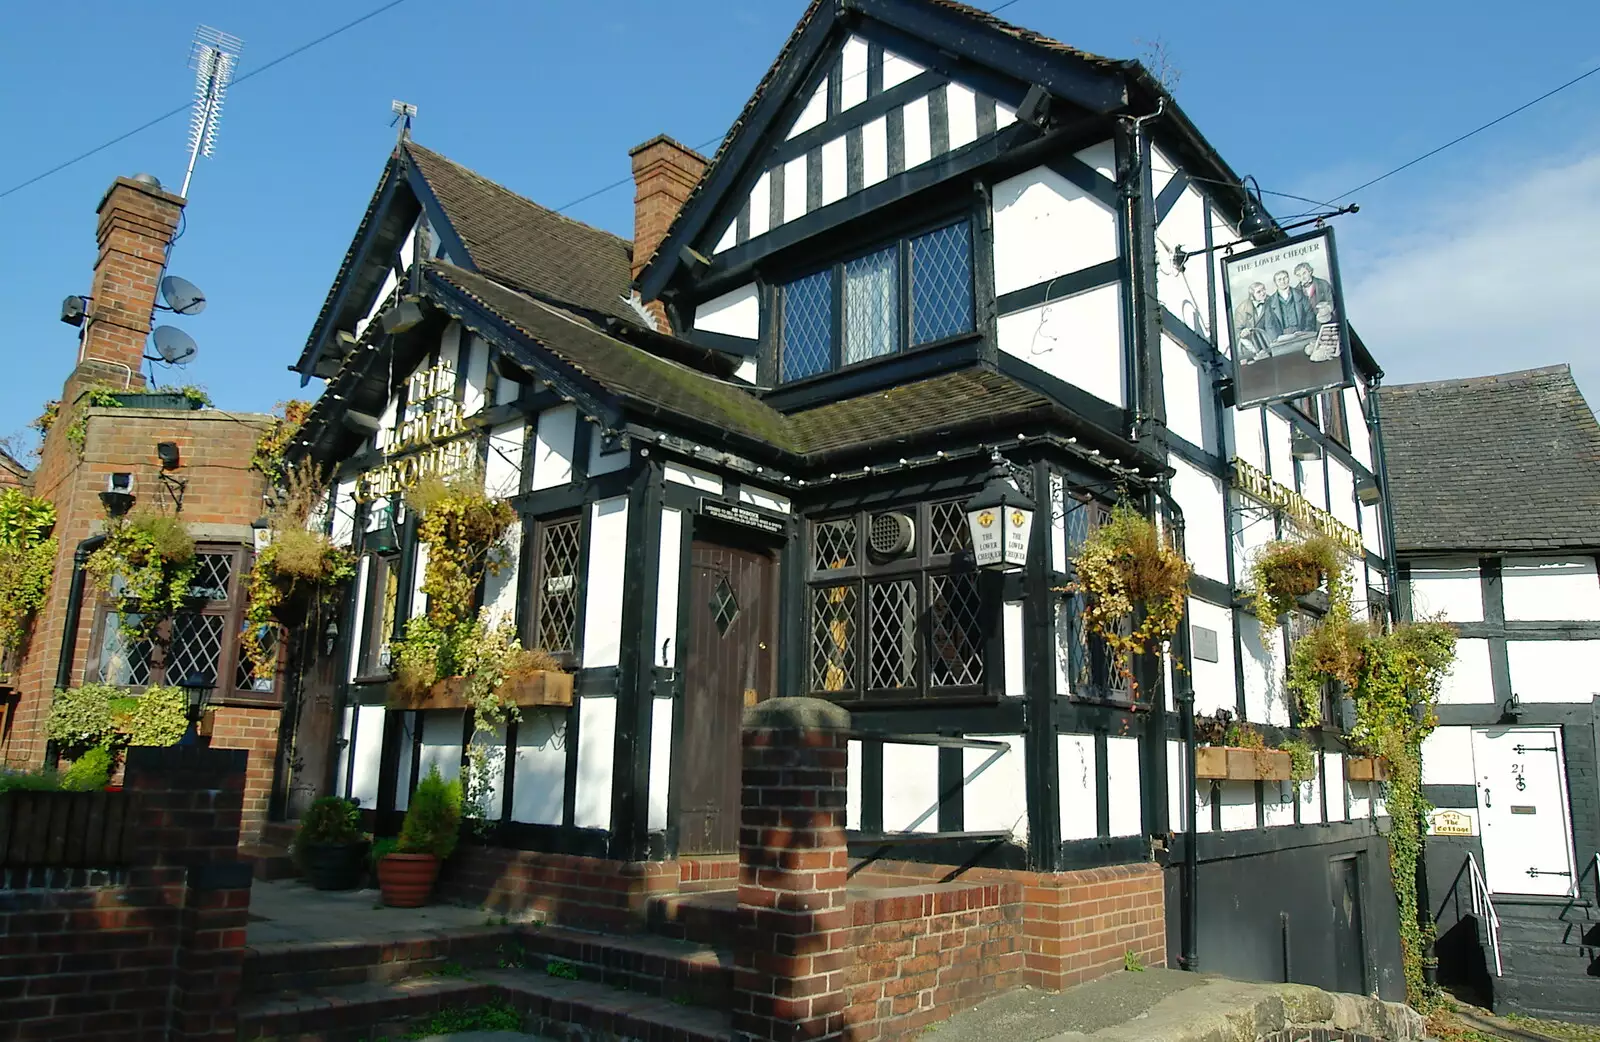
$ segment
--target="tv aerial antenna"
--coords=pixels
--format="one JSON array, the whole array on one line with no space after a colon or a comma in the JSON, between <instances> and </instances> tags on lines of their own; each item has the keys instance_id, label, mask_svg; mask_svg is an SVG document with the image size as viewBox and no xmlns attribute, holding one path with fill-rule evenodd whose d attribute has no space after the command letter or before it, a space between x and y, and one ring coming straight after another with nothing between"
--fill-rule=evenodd
<instances>
[{"instance_id":1,"label":"tv aerial antenna","mask_svg":"<svg viewBox=\"0 0 1600 1042\"><path fill-rule=\"evenodd\" d=\"M200 156L211 157L214 153L221 110L227 89L232 82L243 44L241 39L201 24L196 31L191 48L189 66L196 71L195 94L189 130L187 168L179 194L186 198L197 160Z\"/></svg>"}]
</instances>

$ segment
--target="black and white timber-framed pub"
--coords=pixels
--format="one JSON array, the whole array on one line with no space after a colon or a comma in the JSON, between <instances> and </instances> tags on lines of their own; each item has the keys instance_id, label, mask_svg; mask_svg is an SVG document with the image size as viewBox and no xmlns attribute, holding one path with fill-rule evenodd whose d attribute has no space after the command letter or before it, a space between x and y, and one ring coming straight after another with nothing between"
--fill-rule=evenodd
<instances>
[{"instance_id":1,"label":"black and white timber-framed pub","mask_svg":"<svg viewBox=\"0 0 1600 1042\"><path fill-rule=\"evenodd\" d=\"M390 157L296 368L326 385L296 445L335 475L324 523L362 558L346 614L298 686L343 706L324 719L303 710L293 728L299 788L348 794L391 823L420 770L461 771L469 725L462 712L386 709L387 644L422 607L421 553L397 491L416 474L475 465L520 514L514 565L488 580L482 602L575 672L574 705L526 711L493 745L495 845L625 862L725 855L736 845L740 707L778 694L831 698L853 712L849 819L857 847L902 859L1044 871L1152 861L1164 866L1171 960L1226 973L1402 997L1394 903L1376 788L1347 780L1334 731L1305 732L1322 754L1312 782L1195 782L1179 731L1181 710L1228 710L1277 736L1295 724L1284 684L1287 631L1265 651L1256 618L1236 603L1252 549L1299 524L1337 533L1351 550L1357 600L1386 613L1391 584L1373 403L1381 371L1356 339L1357 386L1262 408L1232 408L1220 263L1248 203L1238 176L1140 64L1098 58L948 0L820 0L811 5L710 161L663 137L636 148L637 234L632 243L551 212L404 138ZM1121 497L1180 533L1195 570L1188 617L1166 662L1144 661L1138 699L1108 671L1103 647L1085 639L1069 572L1075 547ZM1037 509L1024 567L1002 574L975 569L963 507L985 484L995 457ZM398 548L369 536L395 522Z\"/></svg>"}]
</instances>

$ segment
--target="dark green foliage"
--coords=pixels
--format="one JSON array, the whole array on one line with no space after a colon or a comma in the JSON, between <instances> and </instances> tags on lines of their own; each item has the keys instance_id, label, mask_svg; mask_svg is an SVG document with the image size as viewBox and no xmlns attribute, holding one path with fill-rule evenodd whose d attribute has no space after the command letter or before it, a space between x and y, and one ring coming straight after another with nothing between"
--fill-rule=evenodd
<instances>
[{"instance_id":1,"label":"dark green foliage","mask_svg":"<svg viewBox=\"0 0 1600 1042\"><path fill-rule=\"evenodd\" d=\"M448 858L455 850L459 837L462 802L462 789L459 780L445 781L435 767L431 767L427 776L420 780L407 809L398 845L398 852L432 854L442 860Z\"/></svg>"}]
</instances>

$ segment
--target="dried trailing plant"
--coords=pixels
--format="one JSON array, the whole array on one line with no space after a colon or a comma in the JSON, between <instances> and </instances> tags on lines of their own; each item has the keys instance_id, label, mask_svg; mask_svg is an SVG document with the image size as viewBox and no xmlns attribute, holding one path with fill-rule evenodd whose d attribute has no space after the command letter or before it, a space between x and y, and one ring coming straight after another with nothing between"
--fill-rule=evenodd
<instances>
[{"instance_id":1,"label":"dried trailing plant","mask_svg":"<svg viewBox=\"0 0 1600 1042\"><path fill-rule=\"evenodd\" d=\"M185 608L197 570L194 540L183 523L174 516L152 511L138 511L126 517L107 519L104 543L87 559L86 568L100 590L120 599L122 632L130 640L139 641L155 639L162 624Z\"/></svg>"}]
</instances>

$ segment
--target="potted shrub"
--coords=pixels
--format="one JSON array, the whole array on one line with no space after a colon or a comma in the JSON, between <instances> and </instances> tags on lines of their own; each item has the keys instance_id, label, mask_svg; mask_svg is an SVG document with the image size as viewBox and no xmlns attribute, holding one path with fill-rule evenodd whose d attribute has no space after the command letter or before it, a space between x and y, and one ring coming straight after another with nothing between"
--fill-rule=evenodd
<instances>
[{"instance_id":1,"label":"potted shrub","mask_svg":"<svg viewBox=\"0 0 1600 1042\"><path fill-rule=\"evenodd\" d=\"M453 853L458 841L461 818L462 792L460 781L445 781L434 766L420 781L410 800L395 851L379 859L377 869L383 904L394 907L417 907L427 903L442 861Z\"/></svg>"},{"instance_id":2,"label":"potted shrub","mask_svg":"<svg viewBox=\"0 0 1600 1042\"><path fill-rule=\"evenodd\" d=\"M368 841L359 826L359 808L354 802L337 797L323 797L313 802L303 816L294 841L294 856L308 883L317 890L353 890L361 883Z\"/></svg>"}]
</instances>

